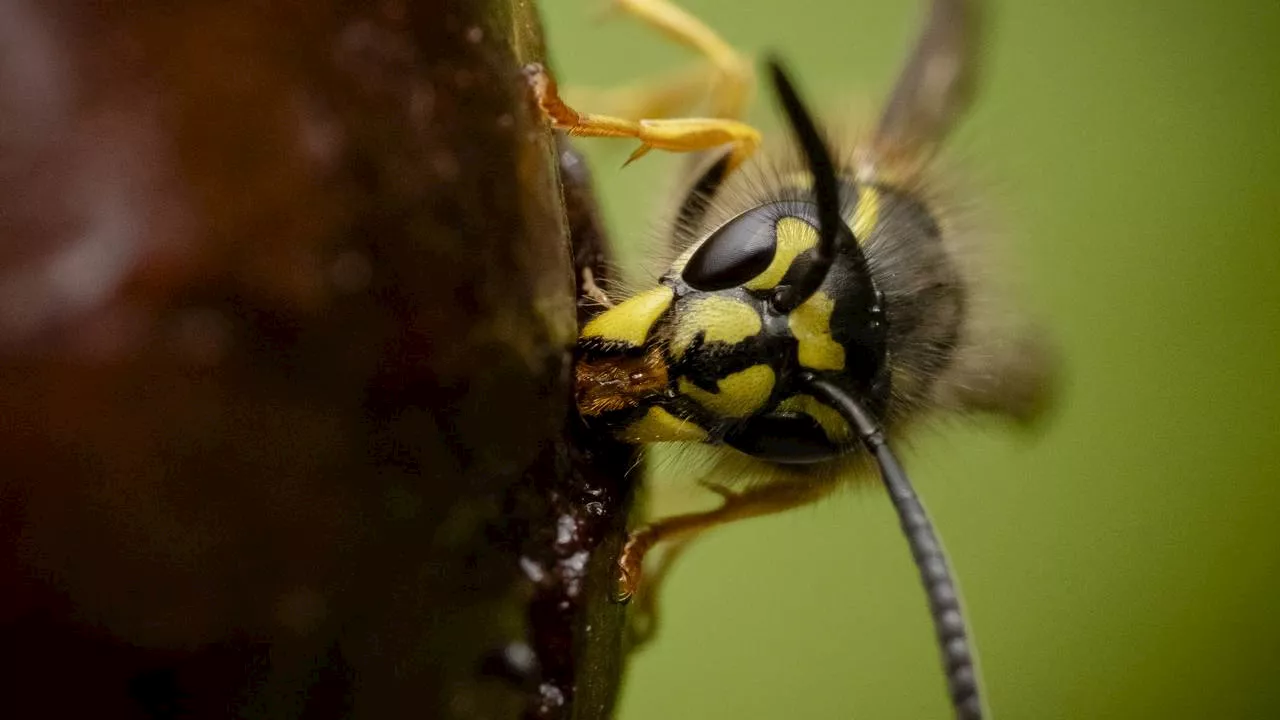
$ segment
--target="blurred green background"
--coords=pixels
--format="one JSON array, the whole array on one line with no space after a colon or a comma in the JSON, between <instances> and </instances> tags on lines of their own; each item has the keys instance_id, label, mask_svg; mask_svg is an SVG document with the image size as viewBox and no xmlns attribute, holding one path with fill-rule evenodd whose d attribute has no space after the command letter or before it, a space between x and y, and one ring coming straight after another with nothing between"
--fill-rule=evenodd
<instances>
[{"instance_id":1,"label":"blurred green background","mask_svg":"<svg viewBox=\"0 0 1280 720\"><path fill-rule=\"evenodd\" d=\"M989 2L984 81L978 105L951 145L962 166L991 181L985 198L1016 237L1030 307L1042 315L1062 349L1067 376L1056 412L1038 438L1013 435L998 427L953 428L921 438L906 458L960 574L994 716L1005 718L1280 718L1280 371L1280 44L1280 4L1271 0L1032 3ZM876 491L842 494L818 506L720 529L693 548L666 586L662 634L633 661L621 712L623 720L695 718L944 718L948 710L921 589L887 500ZM923 4L906 0L820 0L754 3L749 12L734 0L689 0L684 4L746 52L783 52L810 97L833 108L877 107L917 29ZM691 55L625 18L596 22L605 0L548 0L543 6L553 58L566 85L614 86L687 64ZM622 172L630 142L582 141L594 162L608 220L630 268L654 245L655 219L678 164L656 153ZM780 132L768 94L758 95L753 116L769 135Z\"/></svg>"}]
</instances>

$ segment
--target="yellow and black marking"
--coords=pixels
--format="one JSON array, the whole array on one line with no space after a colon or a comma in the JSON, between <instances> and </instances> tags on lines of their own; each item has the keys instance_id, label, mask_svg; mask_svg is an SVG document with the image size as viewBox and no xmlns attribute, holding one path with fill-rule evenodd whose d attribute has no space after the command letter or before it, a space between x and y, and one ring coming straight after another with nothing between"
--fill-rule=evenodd
<instances>
[{"instance_id":1,"label":"yellow and black marking","mask_svg":"<svg viewBox=\"0 0 1280 720\"><path fill-rule=\"evenodd\" d=\"M884 293L898 294L900 285L921 279L918 274L905 279L889 262L890 274L873 271L866 254L871 249L890 247L908 233L914 237L936 226L922 204L900 190L842 180L843 205L856 242L842 247L820 288L795 309L780 314L772 304L773 296L809 268L818 239L814 204L802 200L804 188L792 178L786 199L750 208L707 233L684 253L654 287L604 312L583 328L579 345L578 404L583 416L632 442L683 442L693 439L732 446L756 456L788 463L818 462L848 452L856 440L836 412L797 387L801 373L817 373L850 387L880 410L889 406L892 375L887 359L891 334ZM945 359L951 338L928 348L934 363Z\"/></svg>"},{"instance_id":2,"label":"yellow and black marking","mask_svg":"<svg viewBox=\"0 0 1280 720\"><path fill-rule=\"evenodd\" d=\"M678 386L680 393L690 398L715 415L726 418L746 418L763 409L771 397L776 383L776 373L769 365L759 364L737 372L731 373L717 381L717 392L707 392L685 378L680 378Z\"/></svg>"},{"instance_id":3,"label":"yellow and black marking","mask_svg":"<svg viewBox=\"0 0 1280 720\"><path fill-rule=\"evenodd\" d=\"M659 287L630 298L617 306L588 322L581 332L581 338L588 340L621 344L634 348L643 347L655 322L670 308L673 298L671 288Z\"/></svg>"},{"instance_id":4,"label":"yellow and black marking","mask_svg":"<svg viewBox=\"0 0 1280 720\"><path fill-rule=\"evenodd\" d=\"M621 430L621 437L628 442L637 443L666 442L702 442L708 440L707 432L695 423L676 417L662 407L650 406L639 419L633 421Z\"/></svg>"},{"instance_id":5,"label":"yellow and black marking","mask_svg":"<svg viewBox=\"0 0 1280 720\"><path fill-rule=\"evenodd\" d=\"M702 228L657 286L597 316L581 330L576 394L581 413L595 424L635 438L687 440L694 425L708 442L723 443L781 462L814 462L846 451L851 444L817 400L796 390L799 378L822 376L865 400L870 410L889 421L927 400L931 383L951 361L963 332L966 294L931 212L914 193L917 161L929 155L965 100L968 5L960 0L934 0L925 33L893 93L875 136L822 175L839 184L840 217L851 242L841 242L834 258L818 257L820 186L812 163L773 177L774 186L756 192L740 211L715 227L703 226L708 207L734 202L718 191L759 145L760 134L740 121L753 80L749 62L702 22L669 0L624 0L616 7L699 54L710 74L712 118L629 118L577 112L560 101L553 78L541 68L529 68L531 88L548 118L572 134L638 138L648 148L707 152L711 161L696 178L677 216L677 228ZM825 278L792 306L777 299L804 277ZM804 434L803 449L766 447L765 434ZM792 123L809 124L803 113L789 112ZM925 71L944 66L951 74L935 77ZM796 125L798 137L817 135Z\"/></svg>"},{"instance_id":6,"label":"yellow and black marking","mask_svg":"<svg viewBox=\"0 0 1280 720\"><path fill-rule=\"evenodd\" d=\"M670 344L672 356L679 360L695 342L735 344L758 335L763 327L761 316L755 308L734 298L713 295L703 298L698 298L685 303L679 323L674 324Z\"/></svg>"},{"instance_id":7,"label":"yellow and black marking","mask_svg":"<svg viewBox=\"0 0 1280 720\"><path fill-rule=\"evenodd\" d=\"M790 329L798 344L798 358L800 365L808 369L838 371L845 367L845 354L843 346L834 339L832 332L832 317L835 307L835 300L827 293L820 291L790 313L788 319Z\"/></svg>"}]
</instances>

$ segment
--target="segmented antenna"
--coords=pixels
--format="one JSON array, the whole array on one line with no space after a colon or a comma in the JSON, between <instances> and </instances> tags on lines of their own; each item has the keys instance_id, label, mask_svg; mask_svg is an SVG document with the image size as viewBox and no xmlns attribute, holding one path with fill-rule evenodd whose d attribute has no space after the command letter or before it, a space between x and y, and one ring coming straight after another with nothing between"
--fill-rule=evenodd
<instances>
[{"instance_id":1,"label":"segmented antenna","mask_svg":"<svg viewBox=\"0 0 1280 720\"><path fill-rule=\"evenodd\" d=\"M946 557L927 514L902 467L888 445L879 423L859 402L841 388L808 372L801 377L814 395L837 410L856 431L866 448L875 458L917 566L929 602L956 720L980 720L984 717L978 679L958 594ZM772 302L777 311L788 313L809 298L821 284L834 260L838 241L853 238L840 213L839 186L830 154L812 118L778 59L770 59L767 64L779 99L808 161L818 213L819 239L808 270L794 283L778 291Z\"/></svg>"},{"instance_id":2,"label":"segmented antenna","mask_svg":"<svg viewBox=\"0 0 1280 720\"><path fill-rule=\"evenodd\" d=\"M865 446L875 457L884 483L893 503L917 566L927 595L948 684L956 720L981 720L983 713L978 676L956 587L946 557L927 514L904 471L889 447L879 424L853 397L832 383L809 374L803 380L818 398L835 408L856 431Z\"/></svg>"},{"instance_id":3,"label":"segmented antenna","mask_svg":"<svg viewBox=\"0 0 1280 720\"><path fill-rule=\"evenodd\" d=\"M791 285L779 289L772 301L773 307L781 313L788 313L803 303L820 287L836 255L837 242L852 241L852 233L842 219L838 180L829 151L815 123L778 58L770 58L767 62L769 73L783 109L807 160L812 179L819 223L819 239L806 272Z\"/></svg>"}]
</instances>

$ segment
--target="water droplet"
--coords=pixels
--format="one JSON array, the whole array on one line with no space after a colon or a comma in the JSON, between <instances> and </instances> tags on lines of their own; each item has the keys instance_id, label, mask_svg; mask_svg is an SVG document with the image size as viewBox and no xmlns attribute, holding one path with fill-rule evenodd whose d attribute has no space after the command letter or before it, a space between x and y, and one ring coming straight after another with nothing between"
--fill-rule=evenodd
<instances>
[{"instance_id":1,"label":"water droplet","mask_svg":"<svg viewBox=\"0 0 1280 720\"><path fill-rule=\"evenodd\" d=\"M521 569L529 580L536 584L543 584L547 578L547 574L543 566L530 558L526 557L521 557L518 562Z\"/></svg>"}]
</instances>

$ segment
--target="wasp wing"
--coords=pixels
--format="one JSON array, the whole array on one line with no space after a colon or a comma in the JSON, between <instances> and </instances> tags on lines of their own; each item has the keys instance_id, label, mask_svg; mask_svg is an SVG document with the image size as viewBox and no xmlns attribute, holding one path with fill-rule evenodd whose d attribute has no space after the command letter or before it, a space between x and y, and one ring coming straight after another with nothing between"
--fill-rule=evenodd
<instances>
[{"instance_id":1,"label":"wasp wing","mask_svg":"<svg viewBox=\"0 0 1280 720\"><path fill-rule=\"evenodd\" d=\"M890 96L874 136L874 150L878 160L923 163L930 158L966 109L973 94L977 74L979 14L975 0L932 0L926 24Z\"/></svg>"}]
</instances>

